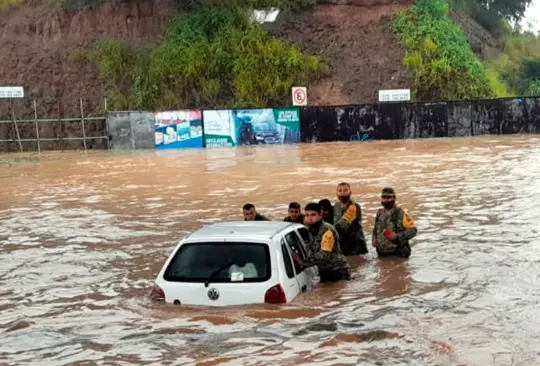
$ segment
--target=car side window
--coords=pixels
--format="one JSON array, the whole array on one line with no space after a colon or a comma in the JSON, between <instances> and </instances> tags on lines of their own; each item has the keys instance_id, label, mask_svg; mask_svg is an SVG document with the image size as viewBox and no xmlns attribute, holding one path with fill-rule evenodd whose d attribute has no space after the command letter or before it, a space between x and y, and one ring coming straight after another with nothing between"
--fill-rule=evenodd
<instances>
[{"instance_id":1,"label":"car side window","mask_svg":"<svg viewBox=\"0 0 540 366\"><path fill-rule=\"evenodd\" d=\"M291 252L299 256L303 261L307 260L307 255L304 247L296 233L294 231L285 235L285 239ZM305 269L299 265L295 260L294 262L296 273L300 273Z\"/></svg>"},{"instance_id":2,"label":"car side window","mask_svg":"<svg viewBox=\"0 0 540 366\"><path fill-rule=\"evenodd\" d=\"M284 260L285 270L288 278L294 278L295 274L294 275L293 265L290 257L289 252L284 241L282 239L282 243L281 245L283 260Z\"/></svg>"},{"instance_id":3,"label":"car side window","mask_svg":"<svg viewBox=\"0 0 540 366\"><path fill-rule=\"evenodd\" d=\"M306 245L308 245L310 238L310 236L309 232L307 228L300 228L298 229L297 229L302 239Z\"/></svg>"},{"instance_id":4,"label":"car side window","mask_svg":"<svg viewBox=\"0 0 540 366\"><path fill-rule=\"evenodd\" d=\"M300 228L298 229L297 229L303 241L305 250L308 251L310 240L311 235L310 234L307 228Z\"/></svg>"},{"instance_id":5,"label":"car side window","mask_svg":"<svg viewBox=\"0 0 540 366\"><path fill-rule=\"evenodd\" d=\"M307 254L305 248L302 244L297 234L293 231L285 235L285 239L292 253L299 255L303 260L307 259Z\"/></svg>"}]
</instances>

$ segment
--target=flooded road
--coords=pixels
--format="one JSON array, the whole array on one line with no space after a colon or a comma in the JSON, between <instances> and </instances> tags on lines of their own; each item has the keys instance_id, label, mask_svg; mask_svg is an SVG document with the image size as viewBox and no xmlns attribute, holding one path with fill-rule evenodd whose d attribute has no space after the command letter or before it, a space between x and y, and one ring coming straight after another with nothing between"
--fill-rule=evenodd
<instances>
[{"instance_id":1,"label":"flooded road","mask_svg":"<svg viewBox=\"0 0 540 366\"><path fill-rule=\"evenodd\" d=\"M53 153L37 156L1 155L0 162L0 364L79 365L132 365L136 364L175 365L523 365L540 365L540 209L540 137L492 137L481 138L326 144L197 151L144 152L119 154L95 153ZM364 214L364 227L369 243L381 187L394 186L399 203L415 217L419 230L410 260L377 259L372 247L366 258L353 258L353 281L327 285L300 296L287 306L250 306L226 309L196 309L151 302L148 297L153 280L180 237L206 223L241 218L241 206L249 200L262 213L274 219L283 219L290 201L306 202L326 197L335 200L335 185L342 180L351 183L354 198L361 203Z\"/></svg>"}]
</instances>

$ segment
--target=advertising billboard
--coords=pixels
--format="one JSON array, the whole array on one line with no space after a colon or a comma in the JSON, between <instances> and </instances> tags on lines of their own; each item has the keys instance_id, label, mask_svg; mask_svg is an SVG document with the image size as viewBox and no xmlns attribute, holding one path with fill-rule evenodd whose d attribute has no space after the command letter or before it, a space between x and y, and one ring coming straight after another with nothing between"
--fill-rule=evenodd
<instances>
[{"instance_id":1,"label":"advertising billboard","mask_svg":"<svg viewBox=\"0 0 540 366\"><path fill-rule=\"evenodd\" d=\"M156 149L172 149L195 148L203 148L202 112L199 110L181 110L179 111L174 111L154 112L155 120L155 143Z\"/></svg>"},{"instance_id":2,"label":"advertising billboard","mask_svg":"<svg viewBox=\"0 0 540 366\"><path fill-rule=\"evenodd\" d=\"M230 110L204 111L204 135L205 145L207 148L218 147L227 147L253 145L282 144L292 144L300 142L300 114L298 108L280 108L278 109L254 109Z\"/></svg>"}]
</instances>

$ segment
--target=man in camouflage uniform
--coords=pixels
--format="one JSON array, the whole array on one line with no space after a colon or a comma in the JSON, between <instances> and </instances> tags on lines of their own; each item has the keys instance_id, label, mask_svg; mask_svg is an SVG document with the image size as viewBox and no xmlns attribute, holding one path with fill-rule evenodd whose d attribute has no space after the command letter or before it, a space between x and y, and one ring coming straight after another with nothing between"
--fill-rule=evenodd
<instances>
[{"instance_id":1,"label":"man in camouflage uniform","mask_svg":"<svg viewBox=\"0 0 540 366\"><path fill-rule=\"evenodd\" d=\"M339 235L333 226L323 221L322 218L321 206L317 203L310 203L305 206L304 223L309 229L310 236L308 265L317 265L319 272L321 282L345 280L350 280L350 276L349 265L346 258L341 251L339 243Z\"/></svg>"},{"instance_id":2,"label":"man in camouflage uniform","mask_svg":"<svg viewBox=\"0 0 540 366\"><path fill-rule=\"evenodd\" d=\"M417 235L417 229L415 223L408 213L395 204L396 197L394 189L390 188L383 188L381 196L381 203L384 208L378 210L376 215L372 238L372 244L376 249L378 256L400 256L406 258L410 257L411 251L409 241Z\"/></svg>"},{"instance_id":3,"label":"man in camouflage uniform","mask_svg":"<svg viewBox=\"0 0 540 366\"><path fill-rule=\"evenodd\" d=\"M254 205L250 203L246 203L243 207L243 211L244 221L271 221L266 217L258 213Z\"/></svg>"},{"instance_id":4,"label":"man in camouflage uniform","mask_svg":"<svg viewBox=\"0 0 540 366\"><path fill-rule=\"evenodd\" d=\"M283 222L284 221L287 222L291 222L303 224L304 216L301 212L301 207L299 203L297 202L292 202L289 204L288 211L288 216L284 218Z\"/></svg>"},{"instance_id":5,"label":"man in camouflage uniform","mask_svg":"<svg viewBox=\"0 0 540 366\"><path fill-rule=\"evenodd\" d=\"M360 255L368 253L366 242L362 227L362 215L360 205L351 199L351 191L349 183L340 183L337 187L337 193L338 201L334 206L334 225L340 236L342 252L347 256Z\"/></svg>"}]
</instances>

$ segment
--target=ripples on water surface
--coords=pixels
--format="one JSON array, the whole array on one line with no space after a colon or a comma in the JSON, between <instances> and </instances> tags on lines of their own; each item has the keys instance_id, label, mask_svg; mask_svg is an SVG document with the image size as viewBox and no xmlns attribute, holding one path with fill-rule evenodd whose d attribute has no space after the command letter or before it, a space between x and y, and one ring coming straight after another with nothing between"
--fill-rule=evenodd
<instances>
[{"instance_id":1,"label":"ripples on water surface","mask_svg":"<svg viewBox=\"0 0 540 366\"><path fill-rule=\"evenodd\" d=\"M473 139L429 140L305 145L221 150L126 153L53 153L25 162L5 163L17 156L5 155L0 158L0 364L73 364L326 365L540 365L540 249L540 140L536 137L492 137ZM336 182L349 181L364 210L364 230L370 234L381 187L391 185L397 189L398 201L416 217L419 229L412 257L406 262L390 259L378 260L372 250L366 258L353 259L354 281L332 284L300 296L290 306L255 306L230 309L189 309L150 302L147 298L152 281L171 250L182 236L206 223L241 218L241 205L251 200L261 213L282 220L289 201L333 198Z\"/></svg>"}]
</instances>

